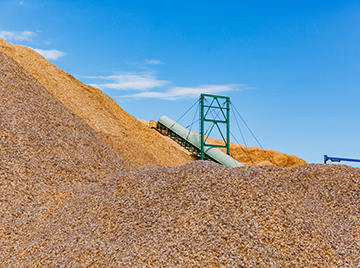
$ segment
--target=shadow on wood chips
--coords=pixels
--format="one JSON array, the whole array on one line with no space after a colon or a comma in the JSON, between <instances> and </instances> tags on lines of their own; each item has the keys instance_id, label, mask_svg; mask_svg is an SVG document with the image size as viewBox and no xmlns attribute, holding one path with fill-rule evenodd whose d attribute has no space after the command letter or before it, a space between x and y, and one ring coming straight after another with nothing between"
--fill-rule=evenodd
<instances>
[{"instance_id":1,"label":"shadow on wood chips","mask_svg":"<svg viewBox=\"0 0 360 268\"><path fill-rule=\"evenodd\" d=\"M176 168L151 167L138 170L133 167L116 152L78 116L67 108L10 57L0 52L0 256L0 267L237 267L356 267L360 262L360 193L359 189L360 169L341 165L320 165L310 164L289 168L265 166L230 169L208 161L195 161Z\"/></svg>"}]
</instances>

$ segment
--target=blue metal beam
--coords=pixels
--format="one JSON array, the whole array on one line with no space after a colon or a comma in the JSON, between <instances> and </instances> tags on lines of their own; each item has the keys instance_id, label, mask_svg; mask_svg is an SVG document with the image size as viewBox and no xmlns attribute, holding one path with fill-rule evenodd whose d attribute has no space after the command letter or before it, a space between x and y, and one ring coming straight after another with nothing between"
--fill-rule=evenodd
<instances>
[{"instance_id":1,"label":"blue metal beam","mask_svg":"<svg viewBox=\"0 0 360 268\"><path fill-rule=\"evenodd\" d=\"M356 159L344 158L334 157L330 157L326 155L324 155L324 163L325 165L328 160L329 160L333 162L349 161L350 162L360 162L360 159Z\"/></svg>"}]
</instances>

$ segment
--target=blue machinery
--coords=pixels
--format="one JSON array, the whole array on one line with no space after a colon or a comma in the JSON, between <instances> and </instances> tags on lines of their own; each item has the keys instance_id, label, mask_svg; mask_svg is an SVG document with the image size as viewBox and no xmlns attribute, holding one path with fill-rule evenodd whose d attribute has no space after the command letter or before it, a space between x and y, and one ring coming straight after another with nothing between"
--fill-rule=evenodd
<instances>
[{"instance_id":1,"label":"blue machinery","mask_svg":"<svg viewBox=\"0 0 360 268\"><path fill-rule=\"evenodd\" d=\"M335 157L330 157L326 155L324 155L324 164L326 164L326 162L330 160L332 162L339 162L343 161L356 162L360 162L360 160L358 159L343 158Z\"/></svg>"}]
</instances>

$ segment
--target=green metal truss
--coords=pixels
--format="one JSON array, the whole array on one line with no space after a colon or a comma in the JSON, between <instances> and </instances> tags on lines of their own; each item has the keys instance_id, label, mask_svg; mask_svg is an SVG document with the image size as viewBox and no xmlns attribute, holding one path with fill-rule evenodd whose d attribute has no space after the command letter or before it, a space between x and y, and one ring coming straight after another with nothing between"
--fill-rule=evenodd
<instances>
[{"instance_id":1,"label":"green metal truss","mask_svg":"<svg viewBox=\"0 0 360 268\"><path fill-rule=\"evenodd\" d=\"M200 126L201 146L200 159L204 160L204 147L211 147L226 148L227 155L230 155L230 98L222 96L206 94L201 94L199 102L200 102ZM220 135L225 145L211 145L206 142L208 137L215 127ZM208 128L207 133L205 133L205 123L210 123Z\"/></svg>"}]
</instances>

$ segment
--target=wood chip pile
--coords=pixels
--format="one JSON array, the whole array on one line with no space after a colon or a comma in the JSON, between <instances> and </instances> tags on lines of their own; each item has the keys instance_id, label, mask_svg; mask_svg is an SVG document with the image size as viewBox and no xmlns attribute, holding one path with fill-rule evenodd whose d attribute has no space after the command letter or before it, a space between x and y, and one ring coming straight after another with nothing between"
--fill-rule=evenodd
<instances>
[{"instance_id":1,"label":"wood chip pile","mask_svg":"<svg viewBox=\"0 0 360 268\"><path fill-rule=\"evenodd\" d=\"M278 151L270 149L263 149L259 147L255 146L249 146L247 147L241 144L230 143L230 154L233 158L247 166L254 165L270 165L282 167L294 167L300 165L307 164L306 161L294 155L290 155L278 152ZM219 145L224 145L224 142L221 140L208 138L208 142L212 144ZM220 150L226 152L225 148Z\"/></svg>"},{"instance_id":2,"label":"wood chip pile","mask_svg":"<svg viewBox=\"0 0 360 268\"><path fill-rule=\"evenodd\" d=\"M273 165L281 167L294 167L300 165L307 164L306 161L294 155L292 155L281 153L275 150L269 149L263 149L259 147L255 146L250 146L246 147L240 144L235 144L237 145L231 146L231 156L237 160L245 165Z\"/></svg>"},{"instance_id":3,"label":"wood chip pile","mask_svg":"<svg viewBox=\"0 0 360 268\"><path fill-rule=\"evenodd\" d=\"M42 178L46 184L80 183L97 181L112 174L124 171L124 167L132 169L132 165L125 160L117 153L92 129L78 116L65 106L51 93L46 89L30 74L16 62L4 53L0 52L0 167L0 172L7 172L15 178L21 178L25 180L36 180Z\"/></svg>"},{"instance_id":4,"label":"wood chip pile","mask_svg":"<svg viewBox=\"0 0 360 268\"><path fill-rule=\"evenodd\" d=\"M360 260L360 169L341 165L323 165L307 164L291 168L268 166L243 167L232 169L207 161L195 161L179 167L169 169L157 167L130 170L132 166L116 152L82 119L61 103L31 75L12 59L0 52L0 267L359 267Z\"/></svg>"},{"instance_id":5,"label":"wood chip pile","mask_svg":"<svg viewBox=\"0 0 360 268\"><path fill-rule=\"evenodd\" d=\"M181 167L169 169L159 168L150 168L115 176L101 182L85 186L47 187L36 185L30 191L22 193L21 202L13 199L13 189L9 188L3 190L2 202L11 213L2 214L1 250L0 261L4 267L41 267L48 266L81 267L356 267L360 263L359 188L360 170L345 166L305 165L289 169L276 167L244 167L231 170L211 162L195 161ZM20 183L13 186L20 188Z\"/></svg>"},{"instance_id":6,"label":"wood chip pile","mask_svg":"<svg viewBox=\"0 0 360 268\"><path fill-rule=\"evenodd\" d=\"M160 166L169 167L176 167L194 160L194 158L185 153L181 150L171 141L164 139L162 135L155 131L151 130L125 111L112 99L98 89L84 84L59 68L54 65L38 53L27 47L13 45L0 38L0 50L14 59L25 69L30 73L47 89L76 114L83 118L87 124L105 139L111 147L129 161L138 167Z\"/></svg>"}]
</instances>

